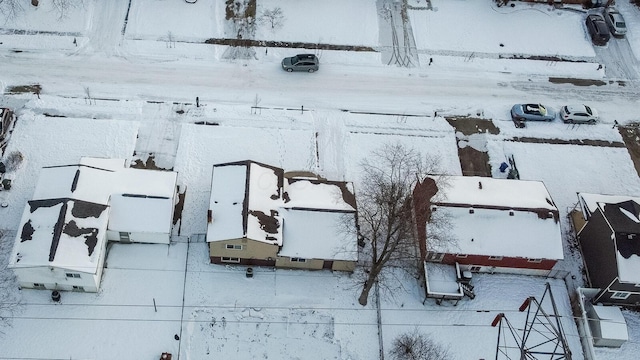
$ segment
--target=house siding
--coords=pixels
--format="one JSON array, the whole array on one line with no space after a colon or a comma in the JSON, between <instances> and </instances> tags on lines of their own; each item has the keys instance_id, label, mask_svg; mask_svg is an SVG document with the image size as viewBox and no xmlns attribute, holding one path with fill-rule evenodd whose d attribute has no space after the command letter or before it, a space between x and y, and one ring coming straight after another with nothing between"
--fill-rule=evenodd
<instances>
[{"instance_id":1,"label":"house siding","mask_svg":"<svg viewBox=\"0 0 640 360\"><path fill-rule=\"evenodd\" d=\"M612 237L612 231L599 208L591 216L587 223L578 235L578 240L580 244L582 253L591 287L600 288L606 288L617 276L617 265L614 244Z\"/></svg>"},{"instance_id":2,"label":"house siding","mask_svg":"<svg viewBox=\"0 0 640 360\"><path fill-rule=\"evenodd\" d=\"M307 269L312 270L319 270L323 268L324 260L318 259L305 259L305 262L293 262L290 257L278 257L276 260L276 267L281 268Z\"/></svg>"},{"instance_id":3,"label":"house siding","mask_svg":"<svg viewBox=\"0 0 640 360\"><path fill-rule=\"evenodd\" d=\"M476 255L468 255L465 257L460 257L456 254L446 254L442 262L448 264L453 264L457 263L467 265L474 265L486 267L494 267L517 268L543 270L551 270L558 260L543 259L539 262L531 262L528 258L503 257L499 260L494 260L490 259L490 256Z\"/></svg>"},{"instance_id":4,"label":"house siding","mask_svg":"<svg viewBox=\"0 0 640 360\"><path fill-rule=\"evenodd\" d=\"M277 253L279 249L278 245L270 244L249 239L243 238L211 242L209 244L211 263L221 263L221 257L241 258L241 264L246 264L262 266L272 266L276 264ZM227 249L226 245L238 245L242 246L242 250Z\"/></svg>"},{"instance_id":5,"label":"house siding","mask_svg":"<svg viewBox=\"0 0 640 360\"><path fill-rule=\"evenodd\" d=\"M352 272L354 271L356 266L356 262L354 261L334 260L331 269L335 271L339 271Z\"/></svg>"},{"instance_id":6,"label":"house siding","mask_svg":"<svg viewBox=\"0 0 640 360\"><path fill-rule=\"evenodd\" d=\"M169 233L162 233L160 232L156 233L146 232L148 233L140 232L126 232L129 236L129 242L134 243L146 243L169 244L171 237ZM107 230L107 237L110 242L111 241L120 242L120 231Z\"/></svg>"},{"instance_id":7,"label":"house siding","mask_svg":"<svg viewBox=\"0 0 640 360\"><path fill-rule=\"evenodd\" d=\"M44 267L38 267L34 268L14 268L14 272L18 280L20 288L35 288L34 283L43 284L45 289L50 290L73 290L73 286L79 286L83 288L85 292L97 292L99 287L100 281L99 277L95 274L86 273L58 268ZM66 277L66 273L75 273L80 275L80 278L70 278Z\"/></svg>"},{"instance_id":8,"label":"house siding","mask_svg":"<svg viewBox=\"0 0 640 360\"><path fill-rule=\"evenodd\" d=\"M312 259L308 259L304 262L292 262L290 257L283 257L281 256L276 259L276 267L281 268L294 268L299 269L320 270L325 269L325 262L330 262L331 266L329 269L335 271L340 271L353 272L355 269L356 261L334 260Z\"/></svg>"},{"instance_id":9,"label":"house siding","mask_svg":"<svg viewBox=\"0 0 640 360\"><path fill-rule=\"evenodd\" d=\"M636 286L636 284L622 283L616 278L606 287L599 292L593 299L593 303L599 303L615 305L627 305L636 307L640 305L640 286ZM610 298L617 292L629 292L631 295L626 299L622 299Z\"/></svg>"},{"instance_id":10,"label":"house siding","mask_svg":"<svg viewBox=\"0 0 640 360\"><path fill-rule=\"evenodd\" d=\"M445 254L441 262L445 264L449 264L453 265L457 263L468 268L475 266L482 268L478 272L490 272L513 273L535 275L547 275L557 262L557 260L549 259L543 259L539 262L533 262L526 258L504 257L499 260L491 260L489 256L479 255L466 255L466 257L459 257L458 254Z\"/></svg>"}]
</instances>

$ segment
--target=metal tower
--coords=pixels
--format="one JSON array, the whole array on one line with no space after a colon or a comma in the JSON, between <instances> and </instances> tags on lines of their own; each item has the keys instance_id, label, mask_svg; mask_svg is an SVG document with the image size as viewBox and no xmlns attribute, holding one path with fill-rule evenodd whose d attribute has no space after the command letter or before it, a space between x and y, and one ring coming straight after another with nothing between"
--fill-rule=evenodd
<instances>
[{"instance_id":1,"label":"metal tower","mask_svg":"<svg viewBox=\"0 0 640 360\"><path fill-rule=\"evenodd\" d=\"M544 359L556 360L561 359L571 360L571 352L568 345L549 283L546 283L546 288L540 301L533 297L527 298L519 308L520 313L527 310L525 326L521 329L515 329L503 313L498 314L491 324L493 327L499 326L496 354L496 360L503 359L517 359L521 360ZM550 314L542 308L548 294L548 301L554 313Z\"/></svg>"}]
</instances>

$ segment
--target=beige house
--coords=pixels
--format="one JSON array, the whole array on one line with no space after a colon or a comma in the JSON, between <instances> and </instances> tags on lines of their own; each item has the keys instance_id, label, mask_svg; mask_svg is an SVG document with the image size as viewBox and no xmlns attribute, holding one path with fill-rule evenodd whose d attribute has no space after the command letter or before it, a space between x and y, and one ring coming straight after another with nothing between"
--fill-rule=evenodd
<instances>
[{"instance_id":1,"label":"beige house","mask_svg":"<svg viewBox=\"0 0 640 360\"><path fill-rule=\"evenodd\" d=\"M356 226L357 214L352 183L329 181L315 177L287 176L282 169L251 161L243 161L214 165L213 170L207 234L211 263L230 263L288 268L327 269L353 272L357 259L357 235Z\"/></svg>"}]
</instances>

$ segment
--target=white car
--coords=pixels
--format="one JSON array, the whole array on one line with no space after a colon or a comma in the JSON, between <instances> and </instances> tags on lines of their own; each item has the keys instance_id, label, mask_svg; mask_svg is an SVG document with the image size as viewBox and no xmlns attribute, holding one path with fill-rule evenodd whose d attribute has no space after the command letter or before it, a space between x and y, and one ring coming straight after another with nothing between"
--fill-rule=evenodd
<instances>
[{"instance_id":1,"label":"white car","mask_svg":"<svg viewBox=\"0 0 640 360\"><path fill-rule=\"evenodd\" d=\"M597 122L599 118L598 113L595 109L586 105L566 105L561 108L560 113L560 117L564 123L586 123L593 124Z\"/></svg>"},{"instance_id":2,"label":"white car","mask_svg":"<svg viewBox=\"0 0 640 360\"><path fill-rule=\"evenodd\" d=\"M604 17L607 24L612 34L615 36L621 37L625 35L627 31L625 20L617 9L613 7L607 7L604 11Z\"/></svg>"}]
</instances>

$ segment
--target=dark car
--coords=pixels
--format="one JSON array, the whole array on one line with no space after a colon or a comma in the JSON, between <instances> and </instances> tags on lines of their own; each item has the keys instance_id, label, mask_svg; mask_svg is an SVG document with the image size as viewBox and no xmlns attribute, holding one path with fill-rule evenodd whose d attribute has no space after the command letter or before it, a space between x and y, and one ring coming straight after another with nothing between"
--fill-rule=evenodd
<instances>
[{"instance_id":1,"label":"dark car","mask_svg":"<svg viewBox=\"0 0 640 360\"><path fill-rule=\"evenodd\" d=\"M288 72L297 71L302 71L313 72L319 70L319 61L315 54L299 54L298 55L291 57L284 58L282 61L282 68Z\"/></svg>"},{"instance_id":2,"label":"dark car","mask_svg":"<svg viewBox=\"0 0 640 360\"><path fill-rule=\"evenodd\" d=\"M595 14L589 14L586 19L586 25L590 35L594 44L601 46L606 45L610 38L610 35L608 27L603 17L599 15Z\"/></svg>"}]
</instances>

